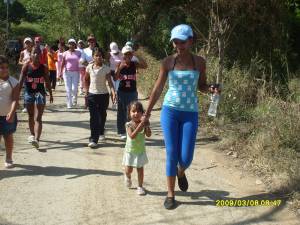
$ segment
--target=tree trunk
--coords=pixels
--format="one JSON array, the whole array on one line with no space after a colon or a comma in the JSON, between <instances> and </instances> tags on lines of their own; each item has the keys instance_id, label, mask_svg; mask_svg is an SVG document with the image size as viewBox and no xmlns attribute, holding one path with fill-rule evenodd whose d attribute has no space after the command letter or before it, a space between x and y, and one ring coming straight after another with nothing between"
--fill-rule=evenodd
<instances>
[{"instance_id":1,"label":"tree trunk","mask_svg":"<svg viewBox=\"0 0 300 225\"><path fill-rule=\"evenodd\" d=\"M216 79L216 83L220 84L222 81L222 76L224 65L224 41L222 36L219 36L218 39L218 71Z\"/></svg>"}]
</instances>

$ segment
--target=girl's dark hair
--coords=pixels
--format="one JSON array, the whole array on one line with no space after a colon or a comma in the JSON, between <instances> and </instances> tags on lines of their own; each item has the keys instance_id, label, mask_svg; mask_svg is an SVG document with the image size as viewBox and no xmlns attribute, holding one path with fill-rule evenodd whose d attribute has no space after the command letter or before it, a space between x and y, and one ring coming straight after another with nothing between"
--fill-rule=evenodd
<instances>
[{"instance_id":1,"label":"girl's dark hair","mask_svg":"<svg viewBox=\"0 0 300 225\"><path fill-rule=\"evenodd\" d=\"M138 101L134 101L130 103L128 107L128 118L131 119L130 114L131 109L134 107L135 107L138 112L140 112L144 113L144 109L142 103Z\"/></svg>"},{"instance_id":2,"label":"girl's dark hair","mask_svg":"<svg viewBox=\"0 0 300 225\"><path fill-rule=\"evenodd\" d=\"M52 50L57 51L58 49L57 45L51 45L50 48Z\"/></svg>"},{"instance_id":3,"label":"girl's dark hair","mask_svg":"<svg viewBox=\"0 0 300 225\"><path fill-rule=\"evenodd\" d=\"M9 64L8 58L6 56L2 55L0 55L0 64Z\"/></svg>"},{"instance_id":4,"label":"girl's dark hair","mask_svg":"<svg viewBox=\"0 0 300 225\"><path fill-rule=\"evenodd\" d=\"M94 47L92 52L92 56L94 56L96 54L100 54L103 59L105 57L104 52L101 48L95 47Z\"/></svg>"}]
</instances>

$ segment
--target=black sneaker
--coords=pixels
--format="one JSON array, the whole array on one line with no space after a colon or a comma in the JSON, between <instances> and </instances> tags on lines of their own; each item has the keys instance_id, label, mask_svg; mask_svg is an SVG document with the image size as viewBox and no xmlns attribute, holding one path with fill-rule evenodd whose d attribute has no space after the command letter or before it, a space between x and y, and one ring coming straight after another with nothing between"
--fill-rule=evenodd
<instances>
[{"instance_id":1,"label":"black sneaker","mask_svg":"<svg viewBox=\"0 0 300 225\"><path fill-rule=\"evenodd\" d=\"M188 189L188 181L185 174L181 177L178 176L178 171L177 173L178 185L181 191L186 192Z\"/></svg>"},{"instance_id":2,"label":"black sneaker","mask_svg":"<svg viewBox=\"0 0 300 225\"><path fill-rule=\"evenodd\" d=\"M164 200L164 205L165 209L166 209L170 210L175 208L176 206L176 204L175 197L166 197L165 202Z\"/></svg>"}]
</instances>

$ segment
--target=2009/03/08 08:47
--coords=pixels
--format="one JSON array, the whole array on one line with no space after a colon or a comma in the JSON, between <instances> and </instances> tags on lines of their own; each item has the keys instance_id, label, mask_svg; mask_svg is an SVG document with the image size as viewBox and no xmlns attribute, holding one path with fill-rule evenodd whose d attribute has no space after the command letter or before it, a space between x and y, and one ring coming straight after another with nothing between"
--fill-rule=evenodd
<instances>
[{"instance_id":1,"label":"2009/03/08 08:47","mask_svg":"<svg viewBox=\"0 0 300 225\"><path fill-rule=\"evenodd\" d=\"M216 200L215 202L217 207L242 207L265 206L280 206L282 200L278 199L274 200L253 200L247 199L249 200L237 199L231 200L233 199L229 200Z\"/></svg>"}]
</instances>

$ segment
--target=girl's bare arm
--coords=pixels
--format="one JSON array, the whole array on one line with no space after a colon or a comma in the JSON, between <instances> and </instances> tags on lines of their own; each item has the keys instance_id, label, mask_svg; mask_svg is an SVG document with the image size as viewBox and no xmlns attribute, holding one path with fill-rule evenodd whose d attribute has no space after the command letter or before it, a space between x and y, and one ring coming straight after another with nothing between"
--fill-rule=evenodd
<instances>
[{"instance_id":1,"label":"girl's bare arm","mask_svg":"<svg viewBox=\"0 0 300 225\"><path fill-rule=\"evenodd\" d=\"M127 132L130 138L133 139L136 137L139 132L141 132L144 126L144 123L142 122L141 121L135 129L133 129L130 127L126 127Z\"/></svg>"}]
</instances>

